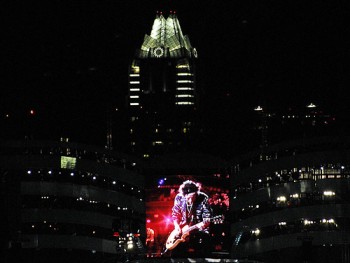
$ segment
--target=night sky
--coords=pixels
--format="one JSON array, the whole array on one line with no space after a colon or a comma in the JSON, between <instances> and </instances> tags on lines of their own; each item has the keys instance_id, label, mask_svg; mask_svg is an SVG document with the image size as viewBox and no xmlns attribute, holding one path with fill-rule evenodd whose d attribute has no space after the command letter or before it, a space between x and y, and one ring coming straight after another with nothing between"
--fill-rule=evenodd
<instances>
[{"instance_id":1,"label":"night sky","mask_svg":"<svg viewBox=\"0 0 350 263\"><path fill-rule=\"evenodd\" d=\"M198 88L203 91L202 106L209 122L218 127L219 145L226 145L229 140L233 148L236 141L249 140L246 132L250 127L249 117L256 105L263 105L273 112L291 107L303 107L312 102L346 120L349 109L349 96L345 94L349 86L350 44L348 38L350 34L349 9L346 5L347 1L291 1L271 0L247 1L222 0L186 1L145 0L55 1L43 1L10 1L2 7L2 25L5 29L1 37L1 57L2 71L0 95L0 110L3 120L7 113L14 120L25 123L29 110L34 108L36 121L41 123L35 132L37 138L57 138L61 135L71 137L73 141L105 145L106 111L110 108L124 109L127 90L127 80L128 66L136 50L142 43L144 34L149 34L157 11L163 11L166 15L171 9L176 11L184 34L189 36L192 45L196 47L199 55L197 71Z\"/></svg>"}]
</instances>

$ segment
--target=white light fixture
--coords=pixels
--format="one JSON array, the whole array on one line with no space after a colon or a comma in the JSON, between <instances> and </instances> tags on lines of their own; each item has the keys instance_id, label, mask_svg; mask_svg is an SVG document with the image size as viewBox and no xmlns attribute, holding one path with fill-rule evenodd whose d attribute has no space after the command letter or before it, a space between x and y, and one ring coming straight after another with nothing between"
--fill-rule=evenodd
<instances>
[{"instance_id":1,"label":"white light fixture","mask_svg":"<svg viewBox=\"0 0 350 263\"><path fill-rule=\"evenodd\" d=\"M315 104L311 103L308 105L307 104L307 108L315 108L317 106Z\"/></svg>"},{"instance_id":2,"label":"white light fixture","mask_svg":"<svg viewBox=\"0 0 350 263\"><path fill-rule=\"evenodd\" d=\"M325 196L335 196L335 192L331 191L324 191L323 194Z\"/></svg>"},{"instance_id":3,"label":"white light fixture","mask_svg":"<svg viewBox=\"0 0 350 263\"><path fill-rule=\"evenodd\" d=\"M263 111L263 108L260 106L256 106L258 107L254 108L255 111Z\"/></svg>"}]
</instances>

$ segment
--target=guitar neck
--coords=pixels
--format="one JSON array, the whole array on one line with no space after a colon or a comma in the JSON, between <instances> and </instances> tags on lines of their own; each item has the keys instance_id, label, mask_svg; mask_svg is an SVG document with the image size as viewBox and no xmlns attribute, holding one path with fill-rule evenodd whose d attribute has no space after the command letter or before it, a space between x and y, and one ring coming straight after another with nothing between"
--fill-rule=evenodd
<instances>
[{"instance_id":1,"label":"guitar neck","mask_svg":"<svg viewBox=\"0 0 350 263\"><path fill-rule=\"evenodd\" d=\"M185 234L193 230L198 229L200 228L202 224L204 224L208 222L212 222L214 220L222 218L222 216L216 216L218 217L210 218L205 218L203 221L203 222L198 223L190 227L184 231L183 230L183 234Z\"/></svg>"},{"instance_id":2,"label":"guitar neck","mask_svg":"<svg viewBox=\"0 0 350 263\"><path fill-rule=\"evenodd\" d=\"M187 233L196 229L198 229L202 226L200 225L206 222L211 220L209 219L204 219L204 221L196 224L190 227L185 231L183 232L186 233Z\"/></svg>"},{"instance_id":3,"label":"guitar neck","mask_svg":"<svg viewBox=\"0 0 350 263\"><path fill-rule=\"evenodd\" d=\"M198 225L202 224L200 223L197 224L192 226L187 229L184 233L187 233L196 229L199 229L201 227Z\"/></svg>"}]
</instances>

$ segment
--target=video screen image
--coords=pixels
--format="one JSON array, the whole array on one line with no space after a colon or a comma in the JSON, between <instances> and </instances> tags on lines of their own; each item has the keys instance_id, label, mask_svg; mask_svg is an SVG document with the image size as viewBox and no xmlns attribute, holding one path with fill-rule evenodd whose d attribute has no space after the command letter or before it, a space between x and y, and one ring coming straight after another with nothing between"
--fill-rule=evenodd
<instances>
[{"instance_id":1,"label":"video screen image","mask_svg":"<svg viewBox=\"0 0 350 263\"><path fill-rule=\"evenodd\" d=\"M218 174L209 176L177 175L159 178L157 182L146 190L146 230L147 236L146 241L147 257L222 257L229 252L229 225L227 220L229 208L229 177Z\"/></svg>"}]
</instances>

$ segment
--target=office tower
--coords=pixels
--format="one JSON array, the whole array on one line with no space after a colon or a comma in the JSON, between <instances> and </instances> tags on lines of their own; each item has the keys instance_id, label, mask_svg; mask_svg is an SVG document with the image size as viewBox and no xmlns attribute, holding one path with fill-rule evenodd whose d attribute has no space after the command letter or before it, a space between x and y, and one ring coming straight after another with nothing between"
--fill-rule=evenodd
<instances>
[{"instance_id":1,"label":"office tower","mask_svg":"<svg viewBox=\"0 0 350 263\"><path fill-rule=\"evenodd\" d=\"M141 47L137 50L129 68L129 91L128 96L129 140L131 152L147 157L153 154L189 149L193 146L196 135L200 129L198 122L198 94L196 83L195 61L197 57L197 51L191 44L188 36L183 34L178 18L174 12L170 12L167 18L161 13L157 13L150 35L146 34Z\"/></svg>"}]
</instances>

